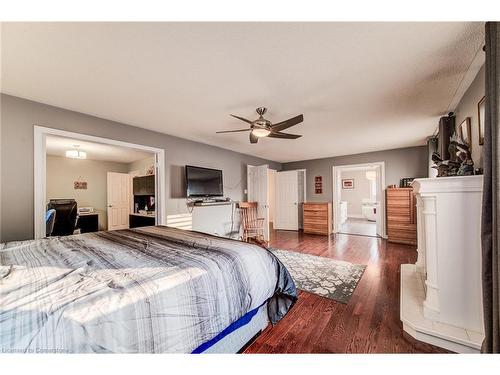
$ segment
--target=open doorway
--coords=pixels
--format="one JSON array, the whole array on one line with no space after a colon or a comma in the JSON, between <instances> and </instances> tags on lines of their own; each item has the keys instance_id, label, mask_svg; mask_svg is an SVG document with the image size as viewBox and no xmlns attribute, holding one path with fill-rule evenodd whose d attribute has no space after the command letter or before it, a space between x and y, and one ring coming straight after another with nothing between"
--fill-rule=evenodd
<instances>
[{"instance_id":1,"label":"open doorway","mask_svg":"<svg viewBox=\"0 0 500 375\"><path fill-rule=\"evenodd\" d=\"M383 161L375 163L340 166L333 167L334 232L338 233L360 235L378 237L385 237L384 203L384 199L382 186L385 179L385 170Z\"/></svg>"},{"instance_id":2,"label":"open doorway","mask_svg":"<svg viewBox=\"0 0 500 375\"><path fill-rule=\"evenodd\" d=\"M148 225L163 224L165 219L164 182L164 150L102 138L36 126L35 131L35 218L35 239L53 235L66 235L99 231L131 228Z\"/></svg>"},{"instance_id":3,"label":"open doorway","mask_svg":"<svg viewBox=\"0 0 500 375\"><path fill-rule=\"evenodd\" d=\"M46 236L57 236L108 230L126 229L140 226L155 225L155 153L130 149L125 147L86 141L73 138L54 135L47 135L46 140L46 193L48 229Z\"/></svg>"}]
</instances>

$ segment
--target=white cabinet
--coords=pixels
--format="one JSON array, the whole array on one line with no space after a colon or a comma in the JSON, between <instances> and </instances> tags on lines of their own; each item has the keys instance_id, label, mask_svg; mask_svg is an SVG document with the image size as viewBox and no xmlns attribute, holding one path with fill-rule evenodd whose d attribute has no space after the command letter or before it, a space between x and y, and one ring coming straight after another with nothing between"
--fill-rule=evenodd
<instances>
[{"instance_id":1,"label":"white cabinet","mask_svg":"<svg viewBox=\"0 0 500 375\"><path fill-rule=\"evenodd\" d=\"M344 223L347 219L347 206L348 202L346 201L342 201L338 204L340 204L340 225Z\"/></svg>"}]
</instances>

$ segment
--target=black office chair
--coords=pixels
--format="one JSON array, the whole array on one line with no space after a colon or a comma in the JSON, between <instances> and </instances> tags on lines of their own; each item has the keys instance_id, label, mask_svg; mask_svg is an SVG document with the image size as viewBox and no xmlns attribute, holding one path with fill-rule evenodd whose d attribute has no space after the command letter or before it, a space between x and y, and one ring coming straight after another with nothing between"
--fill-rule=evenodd
<instances>
[{"instance_id":1,"label":"black office chair","mask_svg":"<svg viewBox=\"0 0 500 375\"><path fill-rule=\"evenodd\" d=\"M78 218L77 211L77 202L73 199L51 199L48 204L47 209L52 209L56 210L54 226L52 233L53 236L59 236L70 235L74 233L76 226Z\"/></svg>"},{"instance_id":2,"label":"black office chair","mask_svg":"<svg viewBox=\"0 0 500 375\"><path fill-rule=\"evenodd\" d=\"M50 237L52 235L54 227L56 212L56 210L54 209L49 209L46 213L46 218L45 216L46 222L46 237Z\"/></svg>"}]
</instances>

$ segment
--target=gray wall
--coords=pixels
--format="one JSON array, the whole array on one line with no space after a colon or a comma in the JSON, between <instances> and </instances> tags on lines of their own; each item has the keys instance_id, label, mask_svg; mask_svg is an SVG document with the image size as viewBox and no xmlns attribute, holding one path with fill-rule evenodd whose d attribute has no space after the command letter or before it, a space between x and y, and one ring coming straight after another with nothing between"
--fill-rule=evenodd
<instances>
[{"instance_id":1,"label":"gray wall","mask_svg":"<svg viewBox=\"0 0 500 375\"><path fill-rule=\"evenodd\" d=\"M0 242L33 238L33 126L38 125L113 139L165 149L166 157L166 178L167 214L186 212L184 184L184 165L189 164L222 169L224 173L224 181L225 195L239 201L244 198L243 191L246 185L246 164L269 164L271 168L281 170L281 164L203 144L79 113L7 95L1 93L1 144L0 157L1 171L0 180L1 186L0 213L1 219Z\"/></svg>"},{"instance_id":2,"label":"gray wall","mask_svg":"<svg viewBox=\"0 0 500 375\"><path fill-rule=\"evenodd\" d=\"M478 73L468 89L463 96L455 111L456 117L456 125L457 129L464 119L470 117L471 121L472 149L471 147L472 158L475 163L475 167L482 167L482 162L483 146L479 144L478 115L478 103L485 94L485 67L483 66Z\"/></svg>"},{"instance_id":3,"label":"gray wall","mask_svg":"<svg viewBox=\"0 0 500 375\"><path fill-rule=\"evenodd\" d=\"M399 180L404 177L427 177L428 158L426 145L417 147L405 148L350 155L319 159L286 163L283 164L283 170L306 169L307 189L307 201L332 201L332 166L345 165L367 163L381 161L385 161L385 173L386 177L385 186L393 184L399 185ZM315 194L314 187L314 176L323 176L323 194Z\"/></svg>"},{"instance_id":4,"label":"gray wall","mask_svg":"<svg viewBox=\"0 0 500 375\"><path fill-rule=\"evenodd\" d=\"M138 172L138 175L146 175L149 168L155 165L155 158L156 157L152 156L144 159L138 160L137 160L129 164L128 168L129 166L128 172Z\"/></svg>"}]
</instances>

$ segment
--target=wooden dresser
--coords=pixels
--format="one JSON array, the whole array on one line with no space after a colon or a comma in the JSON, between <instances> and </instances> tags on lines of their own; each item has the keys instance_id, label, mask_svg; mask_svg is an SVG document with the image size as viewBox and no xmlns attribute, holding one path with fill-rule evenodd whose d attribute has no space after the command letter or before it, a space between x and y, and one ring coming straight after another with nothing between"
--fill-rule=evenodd
<instances>
[{"instance_id":1,"label":"wooden dresser","mask_svg":"<svg viewBox=\"0 0 500 375\"><path fill-rule=\"evenodd\" d=\"M313 234L327 235L331 234L332 230L332 207L331 203L327 202L311 202L309 203L303 203L303 229L304 233Z\"/></svg>"},{"instance_id":2,"label":"wooden dresser","mask_svg":"<svg viewBox=\"0 0 500 375\"><path fill-rule=\"evenodd\" d=\"M417 232L416 209L416 203L415 196L413 193L413 188L398 188L388 187L386 191L387 219L387 227L388 241L391 242L413 245L417 245Z\"/></svg>"}]
</instances>

